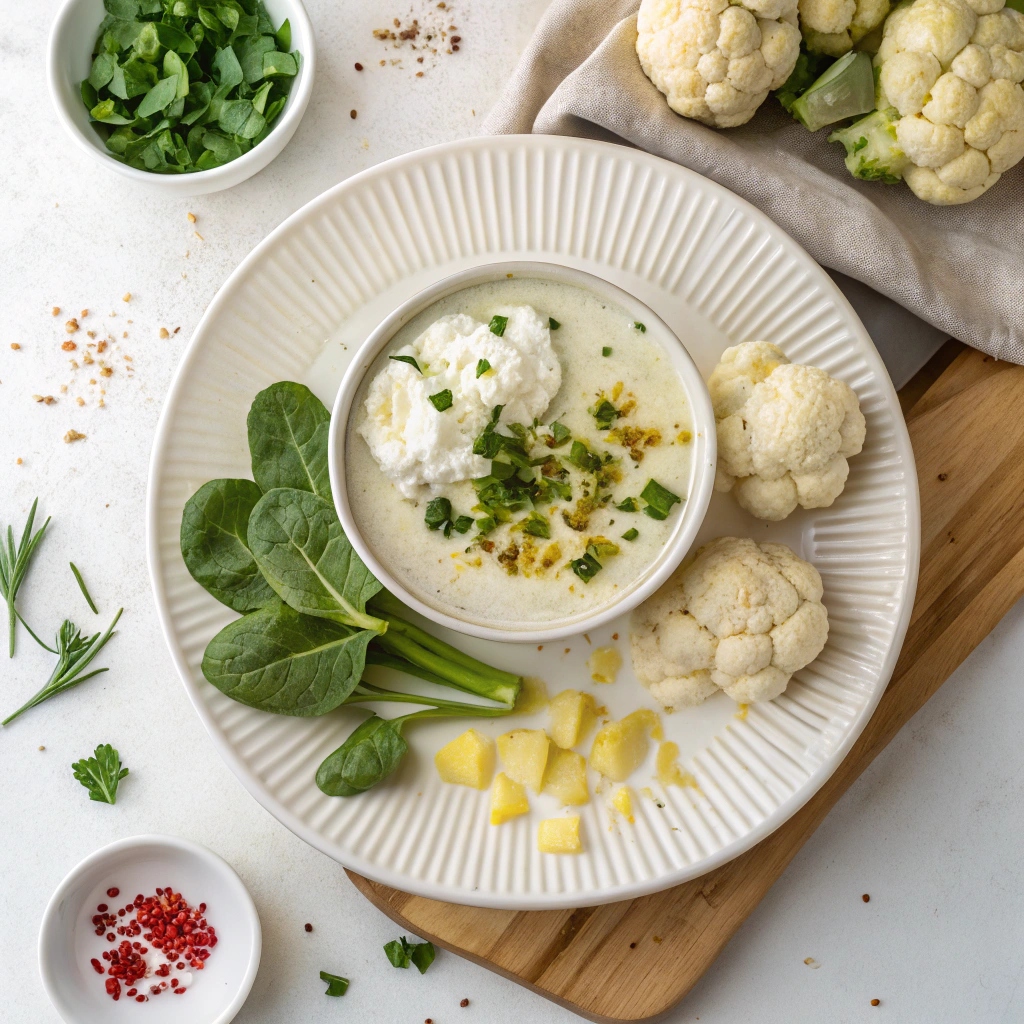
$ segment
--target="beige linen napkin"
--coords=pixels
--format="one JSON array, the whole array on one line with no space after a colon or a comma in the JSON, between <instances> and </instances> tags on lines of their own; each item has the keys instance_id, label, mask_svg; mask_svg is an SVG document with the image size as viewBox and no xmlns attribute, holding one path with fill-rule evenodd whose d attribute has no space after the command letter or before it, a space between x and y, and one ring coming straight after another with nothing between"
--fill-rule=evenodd
<instances>
[{"instance_id":1,"label":"beige linen napkin","mask_svg":"<svg viewBox=\"0 0 1024 1024\"><path fill-rule=\"evenodd\" d=\"M833 274L864 321L899 387L949 335L1000 358L1024 363L1024 162L1005 174L991 190L975 202L955 207L935 207L918 200L906 186L855 181L844 168L842 146L827 143L828 129L811 135L769 97L749 124L719 131L676 115L643 73L635 52L637 0L554 0L499 102L483 126L490 133L546 133L625 142L681 164L715 180L760 208Z\"/></svg>"}]
</instances>

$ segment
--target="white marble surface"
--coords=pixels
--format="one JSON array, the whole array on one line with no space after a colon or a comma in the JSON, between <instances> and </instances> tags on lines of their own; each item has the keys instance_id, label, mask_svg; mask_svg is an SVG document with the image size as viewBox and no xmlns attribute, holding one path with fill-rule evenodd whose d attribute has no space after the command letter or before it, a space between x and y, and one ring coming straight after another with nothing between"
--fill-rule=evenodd
<instances>
[{"instance_id":1,"label":"white marble surface","mask_svg":"<svg viewBox=\"0 0 1024 1024\"><path fill-rule=\"evenodd\" d=\"M378 67L385 54L370 32L389 18L423 10L418 1L310 3L320 46L318 79L306 118L286 151L263 173L230 192L185 202L138 190L97 166L63 137L45 92L43 48L56 2L3 3L6 99L0 124L6 159L0 167L5 216L0 234L0 522L21 522L34 495L53 522L23 595L23 612L49 636L66 614L93 631L123 604L120 632L102 656L110 672L30 713L0 735L0 999L9 1024L56 1021L37 978L35 941L42 908L61 877L86 854L114 838L150 831L177 833L207 844L234 864L254 895L265 928L263 964L240 1023L352 1020L380 1022L569 1022L573 1015L494 975L442 952L427 976L392 970L379 947L398 930L354 891L339 866L301 843L252 801L216 755L172 670L157 624L144 558L143 511L150 444L161 401L186 340L218 286L253 245L286 216L339 179L396 154L474 133L545 6L545 0L452 0L464 44L417 80L414 65ZM1019 815L1023 754L1014 710L1024 644L1024 610L1018 606L846 796L671 1021L839 1022L884 1019L905 1022L1024 1020L1024 937ZM118 747L131 771L115 807L92 803L71 776L69 764L106 740ZM85 307L84 327L117 336L110 379L68 366L63 323ZM5 711L18 705L46 679L51 659L21 633L16 661L0 660L0 696ZM101 608L99 619L88 613L68 569L69 558L81 567ZM354 982L344 1001L326 999L318 970L343 973ZM88 436L73 445L61 440L71 427ZM35 403L32 394L55 395L53 405ZM160 326L181 332L161 341Z\"/></svg>"}]
</instances>

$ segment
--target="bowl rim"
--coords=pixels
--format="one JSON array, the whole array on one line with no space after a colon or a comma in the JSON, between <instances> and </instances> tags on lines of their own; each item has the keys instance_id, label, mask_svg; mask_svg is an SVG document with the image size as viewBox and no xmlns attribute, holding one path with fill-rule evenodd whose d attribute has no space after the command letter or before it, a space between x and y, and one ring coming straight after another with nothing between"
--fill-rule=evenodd
<instances>
[{"instance_id":1,"label":"bowl rim","mask_svg":"<svg viewBox=\"0 0 1024 1024\"><path fill-rule=\"evenodd\" d=\"M354 549L380 583L406 605L438 625L481 639L512 643L543 643L578 635L601 626L636 607L663 585L686 557L707 514L716 474L717 441L713 408L707 386L684 342L653 309L634 295L596 275L552 262L512 260L482 264L442 278L406 299L383 320L353 352L333 403L328 440L328 466L334 504L344 531ZM610 603L558 625L540 628L534 623L524 623L522 628L501 628L457 617L426 603L396 579L380 561L361 534L351 510L345 476L345 449L351 412L357 394L372 364L404 325L435 302L474 285L501 280L511 276L549 280L578 287L612 301L658 328L657 334L677 344L679 360L672 361L689 403L692 423L691 487L678 522L649 568L647 579Z\"/></svg>"},{"instance_id":2,"label":"bowl rim","mask_svg":"<svg viewBox=\"0 0 1024 1024\"><path fill-rule=\"evenodd\" d=\"M84 0L64 0L52 23L47 41L46 74L51 101L63 126L78 146L106 166L139 183L178 191L190 186L197 191L206 192L232 187L257 173L269 164L287 144L302 118L311 95L316 63L316 47L313 26L302 0L283 0L294 12L287 15L293 27L299 26L299 31L309 42L302 47L299 70L281 113L266 139L235 160L215 168L183 174L166 175L138 169L123 163L89 141L81 128L70 114L60 87L60 77L64 70L58 51L72 13ZM276 135L283 140L278 148L262 148Z\"/></svg>"},{"instance_id":3,"label":"bowl rim","mask_svg":"<svg viewBox=\"0 0 1024 1024\"><path fill-rule=\"evenodd\" d=\"M250 927L253 938L247 966L232 1000L217 1016L209 1020L208 1024L228 1024L237 1014L247 999L255 980L262 954L262 928L257 909L251 895L235 869L222 857L205 846L179 836L148 833L117 840L87 855L66 874L53 892L42 915L37 945L40 977L45 992L57 1014L68 1024L78 1019L59 992L53 973L49 949L60 939L56 932L58 907L86 873L112 856L123 851L155 846L193 855L221 874L228 888L234 895L238 908Z\"/></svg>"}]
</instances>

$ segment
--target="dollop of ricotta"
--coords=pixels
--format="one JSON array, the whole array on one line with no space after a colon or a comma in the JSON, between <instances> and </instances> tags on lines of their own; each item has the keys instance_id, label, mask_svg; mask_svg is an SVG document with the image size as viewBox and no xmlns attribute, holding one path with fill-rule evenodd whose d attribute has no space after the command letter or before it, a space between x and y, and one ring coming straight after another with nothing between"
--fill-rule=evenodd
<instances>
[{"instance_id":1,"label":"dollop of ricotta","mask_svg":"<svg viewBox=\"0 0 1024 1024\"><path fill-rule=\"evenodd\" d=\"M413 356L423 373L407 363L393 359L373 378L364 405L365 415L357 429L383 472L405 498L419 498L425 486L434 491L449 483L486 476L490 468L487 460L472 453L473 442L490 419L494 406L504 406L498 423L531 423L542 416L561 385L561 367L552 346L548 323L531 306L513 306L496 310L509 318L502 337L496 336L486 325L465 314L446 315L429 326L414 342L390 354ZM439 412L429 398L445 390L452 391L452 407ZM486 360L490 368L477 377L480 360Z\"/></svg>"}]
</instances>

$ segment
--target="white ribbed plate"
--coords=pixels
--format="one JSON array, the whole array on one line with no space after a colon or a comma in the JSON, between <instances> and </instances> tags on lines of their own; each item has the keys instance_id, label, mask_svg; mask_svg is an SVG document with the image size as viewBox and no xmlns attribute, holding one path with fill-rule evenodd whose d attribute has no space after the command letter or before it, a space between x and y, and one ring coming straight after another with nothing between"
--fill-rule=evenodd
<instances>
[{"instance_id":1,"label":"white ribbed plate","mask_svg":"<svg viewBox=\"0 0 1024 1024\"><path fill-rule=\"evenodd\" d=\"M164 409L152 459L148 507L150 569L166 637L186 688L218 749L252 794L299 836L347 866L384 883L436 899L519 910L590 905L647 894L701 874L746 850L792 815L832 773L862 729L890 677L909 620L921 541L913 456L895 392L861 323L828 277L789 237L746 202L690 171L635 150L580 140L531 136L474 139L411 154L361 173L320 196L282 224L243 262L215 297L190 343ZM314 787L315 768L363 716L350 708L313 720L263 714L233 702L204 681L199 667L206 642L234 615L192 582L179 555L178 536L183 503L208 478L250 475L244 419L254 394L277 379L303 380L330 406L351 349L399 302L428 284L463 268L500 259L544 259L600 275L646 301L676 330L706 375L728 344L760 338L779 343L792 360L821 366L856 389L869 426L865 450L853 460L847 489L832 508L798 513L782 524L759 523L740 512L729 496L715 495L700 540L732 533L785 542L819 567L832 628L826 649L774 703L752 707L744 721L725 695L665 717L666 735L677 743L700 788L661 790L648 763L633 778L636 825L612 822L604 792L581 809L585 852L575 857L536 853L536 822L561 812L548 797L534 799L531 814L496 828L488 824L489 794L439 783L432 754L466 723L427 722L408 729L411 753L393 781L355 799L326 798ZM552 694L569 686L592 690L615 716L650 702L628 669L627 623L620 619L600 634L543 649L454 638L479 658L547 679ZM616 632L627 666L612 687L592 684L584 663L591 645L607 644ZM511 726L500 720L474 725L495 735Z\"/></svg>"}]
</instances>

